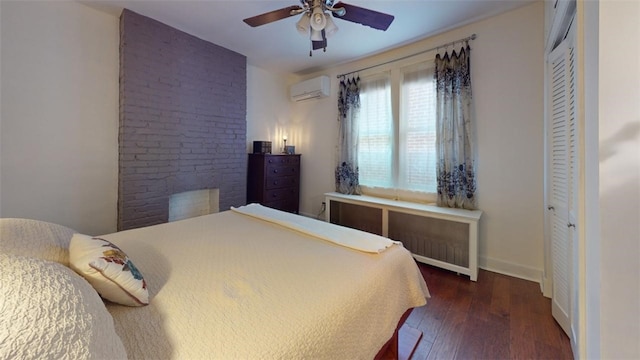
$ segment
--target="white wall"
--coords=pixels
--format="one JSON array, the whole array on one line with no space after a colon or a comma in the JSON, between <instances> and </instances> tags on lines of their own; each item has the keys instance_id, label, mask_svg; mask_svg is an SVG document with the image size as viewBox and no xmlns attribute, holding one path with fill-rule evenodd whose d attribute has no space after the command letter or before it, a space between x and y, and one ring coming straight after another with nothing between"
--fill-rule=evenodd
<instances>
[{"instance_id":1,"label":"white wall","mask_svg":"<svg viewBox=\"0 0 640 360\"><path fill-rule=\"evenodd\" d=\"M640 27L637 22L640 17L640 1L599 1L598 81L599 187L599 249L594 250L600 252L600 289L595 290L600 302L600 311L596 318L600 324L591 323L591 313L587 313L587 326L600 326L600 357L604 359L640 359L640 107L638 102L640 95Z\"/></svg>"},{"instance_id":2,"label":"white wall","mask_svg":"<svg viewBox=\"0 0 640 360\"><path fill-rule=\"evenodd\" d=\"M476 33L478 37L472 44L472 78L475 103L478 151L478 203L484 212L480 232L481 267L539 281L543 267L543 134L544 26L543 3L539 2L516 10L465 26L393 51L311 75L327 74L331 79L331 97L292 104L288 127L296 136L291 142L302 155L301 213L314 216L319 213L324 192L334 191L335 154L338 130L337 117L337 82L336 75L412 54ZM248 120L249 139L260 137L260 132L278 127L280 123L266 118L267 123ZM278 88L286 94L287 88L274 81L273 92Z\"/></svg>"},{"instance_id":3,"label":"white wall","mask_svg":"<svg viewBox=\"0 0 640 360\"><path fill-rule=\"evenodd\" d=\"M478 149L478 201L480 209L484 211L480 233L480 245L481 267L533 280L540 281L544 263L543 251L544 247L544 73L544 7L542 1L471 26L467 32L474 32L479 35L472 47L472 71L477 121Z\"/></svg>"},{"instance_id":4,"label":"white wall","mask_svg":"<svg viewBox=\"0 0 640 360\"><path fill-rule=\"evenodd\" d=\"M253 141L272 141L272 153L283 152L283 138L291 124L291 117L290 104L288 100L287 85L287 77L283 75L272 73L251 65L247 65L247 150L250 154L253 150ZM287 135L290 139L292 135ZM289 144L294 144L290 140Z\"/></svg>"},{"instance_id":5,"label":"white wall","mask_svg":"<svg viewBox=\"0 0 640 360\"><path fill-rule=\"evenodd\" d=\"M75 2L19 2L1 1L1 72L0 217L25 217L58 223L89 234L109 233L116 230L116 217L118 158L118 122L119 22L117 18Z\"/></svg>"},{"instance_id":6,"label":"white wall","mask_svg":"<svg viewBox=\"0 0 640 360\"><path fill-rule=\"evenodd\" d=\"M582 47L583 73L579 73L578 78L583 80L582 84L578 83L579 94L584 96L583 108L584 150L583 158L584 170L584 196L583 211L580 218L582 235L578 256L580 269L578 283L578 306L579 315L577 327L577 334L573 338L577 346L574 347L574 358L582 358L595 359L600 358L600 291L601 287L600 268L601 264L599 206L599 177L598 92L598 46L599 31L598 20L599 4L595 2L578 2L576 16L578 48ZM579 63L578 70L582 70Z\"/></svg>"}]
</instances>

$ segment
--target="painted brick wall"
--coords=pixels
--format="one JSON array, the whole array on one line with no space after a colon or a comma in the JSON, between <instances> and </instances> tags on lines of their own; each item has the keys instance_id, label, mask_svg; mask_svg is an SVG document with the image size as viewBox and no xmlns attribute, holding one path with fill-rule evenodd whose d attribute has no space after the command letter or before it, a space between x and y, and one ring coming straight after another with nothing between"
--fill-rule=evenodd
<instances>
[{"instance_id":1,"label":"painted brick wall","mask_svg":"<svg viewBox=\"0 0 640 360\"><path fill-rule=\"evenodd\" d=\"M169 195L185 191L219 188L220 211L246 203L246 57L125 9L120 18L120 111L118 229L121 230L168 222Z\"/></svg>"}]
</instances>

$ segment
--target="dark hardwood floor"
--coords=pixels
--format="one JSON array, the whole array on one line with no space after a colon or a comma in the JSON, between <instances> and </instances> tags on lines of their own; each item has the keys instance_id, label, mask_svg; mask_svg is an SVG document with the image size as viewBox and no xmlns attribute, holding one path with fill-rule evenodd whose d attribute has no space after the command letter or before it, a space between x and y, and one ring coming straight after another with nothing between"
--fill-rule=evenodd
<instances>
[{"instance_id":1,"label":"dark hardwood floor","mask_svg":"<svg viewBox=\"0 0 640 360\"><path fill-rule=\"evenodd\" d=\"M423 331L423 335L411 359L415 360L434 359L573 359L569 339L552 317L550 299L543 297L539 284L487 271L481 270L477 282L470 281L468 277L427 265L418 263L432 296L427 305L413 310L404 325Z\"/></svg>"}]
</instances>

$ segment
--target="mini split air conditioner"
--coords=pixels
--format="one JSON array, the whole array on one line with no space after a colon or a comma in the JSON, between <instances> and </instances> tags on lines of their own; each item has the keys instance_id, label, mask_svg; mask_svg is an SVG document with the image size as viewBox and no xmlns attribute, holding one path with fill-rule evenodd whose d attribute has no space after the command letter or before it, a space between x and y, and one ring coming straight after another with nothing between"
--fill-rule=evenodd
<instances>
[{"instance_id":1,"label":"mini split air conditioner","mask_svg":"<svg viewBox=\"0 0 640 360\"><path fill-rule=\"evenodd\" d=\"M327 97L330 93L330 80L328 76L324 75L322 76L303 81L299 83L292 85L290 89L290 94L291 100L297 102L312 99Z\"/></svg>"}]
</instances>

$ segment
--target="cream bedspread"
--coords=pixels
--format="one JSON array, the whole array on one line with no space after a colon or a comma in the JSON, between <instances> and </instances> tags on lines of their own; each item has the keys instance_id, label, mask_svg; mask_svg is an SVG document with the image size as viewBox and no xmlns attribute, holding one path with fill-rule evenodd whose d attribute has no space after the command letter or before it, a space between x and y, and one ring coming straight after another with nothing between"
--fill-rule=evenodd
<instances>
[{"instance_id":1,"label":"cream bedspread","mask_svg":"<svg viewBox=\"0 0 640 360\"><path fill-rule=\"evenodd\" d=\"M379 254L366 253L341 246L261 220L231 211L102 236L122 247L147 279L151 298L150 306L139 308L108 304L108 310L113 315L116 329L131 359L371 359L392 335L401 316L407 309L425 304L429 295L427 287L410 253L400 245L394 245Z\"/></svg>"}]
</instances>

